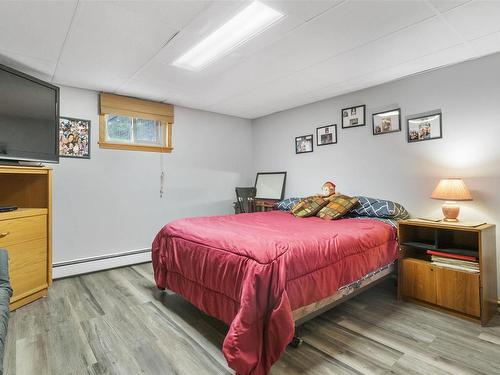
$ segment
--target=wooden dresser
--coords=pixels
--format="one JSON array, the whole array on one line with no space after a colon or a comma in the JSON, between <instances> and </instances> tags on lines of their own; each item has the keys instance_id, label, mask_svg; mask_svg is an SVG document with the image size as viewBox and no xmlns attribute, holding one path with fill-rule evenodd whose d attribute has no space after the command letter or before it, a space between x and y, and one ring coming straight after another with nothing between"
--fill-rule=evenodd
<instances>
[{"instance_id":1,"label":"wooden dresser","mask_svg":"<svg viewBox=\"0 0 500 375\"><path fill-rule=\"evenodd\" d=\"M475 227L469 227L452 224L408 220L400 222L398 230L400 247L399 260L398 287L398 296L403 299L423 304L466 318L477 321L485 326L497 311L497 284L495 225L486 224ZM465 253L477 260L476 266L480 272L463 269L450 268L449 265L433 261L427 251L445 253L453 252L458 253Z\"/></svg>"},{"instance_id":2,"label":"wooden dresser","mask_svg":"<svg viewBox=\"0 0 500 375\"><path fill-rule=\"evenodd\" d=\"M19 207L16 211L0 213L0 247L8 250L10 278L13 294L10 305L11 311L46 295L52 280L51 231L51 182L52 170L44 167L28 167L0 166L0 205L14 205Z\"/></svg>"}]
</instances>

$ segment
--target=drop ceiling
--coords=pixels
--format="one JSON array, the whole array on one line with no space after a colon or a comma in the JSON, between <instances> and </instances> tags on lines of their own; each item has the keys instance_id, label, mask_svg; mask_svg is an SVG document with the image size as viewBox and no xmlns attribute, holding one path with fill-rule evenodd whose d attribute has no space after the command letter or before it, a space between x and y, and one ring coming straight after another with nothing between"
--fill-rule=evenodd
<instances>
[{"instance_id":1,"label":"drop ceiling","mask_svg":"<svg viewBox=\"0 0 500 375\"><path fill-rule=\"evenodd\" d=\"M500 51L500 1L429 0L417 1L261 0L286 15L284 19L228 55L198 72L189 71L170 65L175 59L251 2L245 1L81 1L0 2L0 62L56 84L109 92L162 101L178 105L248 118L253 118L371 86L427 70L475 58Z\"/></svg>"}]
</instances>

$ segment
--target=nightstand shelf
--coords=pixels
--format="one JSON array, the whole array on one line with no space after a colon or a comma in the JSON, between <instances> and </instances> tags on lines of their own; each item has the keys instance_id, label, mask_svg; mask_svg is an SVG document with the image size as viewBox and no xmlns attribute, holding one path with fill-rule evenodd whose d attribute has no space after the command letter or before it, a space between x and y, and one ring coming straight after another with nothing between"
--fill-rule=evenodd
<instances>
[{"instance_id":1,"label":"nightstand shelf","mask_svg":"<svg viewBox=\"0 0 500 375\"><path fill-rule=\"evenodd\" d=\"M399 223L398 231L400 247L399 258L398 289L398 298L418 303L476 321L480 321L482 325L486 325L497 310L497 286L495 226L486 224L475 227L468 227L443 223L427 222L407 220ZM453 266L439 265L431 261L431 255L427 254L427 250L436 251L474 257L478 260L479 272L468 270L450 268Z\"/></svg>"}]
</instances>

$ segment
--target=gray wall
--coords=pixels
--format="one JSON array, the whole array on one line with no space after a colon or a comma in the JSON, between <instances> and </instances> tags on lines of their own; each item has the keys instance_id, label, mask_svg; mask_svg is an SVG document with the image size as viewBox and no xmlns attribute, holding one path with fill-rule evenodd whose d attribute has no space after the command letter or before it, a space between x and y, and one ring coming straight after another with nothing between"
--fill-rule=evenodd
<instances>
[{"instance_id":1,"label":"gray wall","mask_svg":"<svg viewBox=\"0 0 500 375\"><path fill-rule=\"evenodd\" d=\"M175 122L173 126L173 153L168 154L100 149L97 144L99 131L98 114L98 94L92 91L63 87L61 91L61 116L91 119L91 160L62 158L59 165L54 165L53 190L54 225L53 257L55 263L101 255L149 248L156 232L166 223L176 218L191 216L225 214L231 212L235 186L251 183L250 174L252 170L251 147L251 121L233 117L179 107L175 107ZM161 166L166 173L164 197L159 198Z\"/></svg>"},{"instance_id":2,"label":"gray wall","mask_svg":"<svg viewBox=\"0 0 500 375\"><path fill-rule=\"evenodd\" d=\"M255 171L279 171L284 170L288 171L286 196L304 196L318 192L322 183L329 179L337 184L337 190L346 194L365 195L399 201L415 216L440 216L441 201L430 200L429 196L440 178L450 176L463 177L474 198L473 202L463 202L461 216L462 220L479 220L500 225L500 53L491 56L400 80L267 116L253 121L253 131L254 165ZM443 139L407 144L406 139L406 116L428 111L440 108L443 114ZM333 123L338 124L338 144L316 147L313 153L296 155L294 151L294 137L315 132L316 127ZM371 113L401 106L402 112L402 132L373 136L372 131ZM365 103L367 107L367 126L341 130L340 109ZM497 226L497 236L500 241L500 233Z\"/></svg>"}]
</instances>

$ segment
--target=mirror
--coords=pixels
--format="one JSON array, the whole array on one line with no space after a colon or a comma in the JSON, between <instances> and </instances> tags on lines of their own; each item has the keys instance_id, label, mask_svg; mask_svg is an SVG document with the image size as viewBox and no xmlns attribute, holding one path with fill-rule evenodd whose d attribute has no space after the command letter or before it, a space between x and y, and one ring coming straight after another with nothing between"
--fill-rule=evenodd
<instances>
[{"instance_id":1,"label":"mirror","mask_svg":"<svg viewBox=\"0 0 500 375\"><path fill-rule=\"evenodd\" d=\"M283 200L284 196L286 177L286 172L267 172L263 173L257 173L255 185L256 191L256 199L279 200Z\"/></svg>"}]
</instances>

